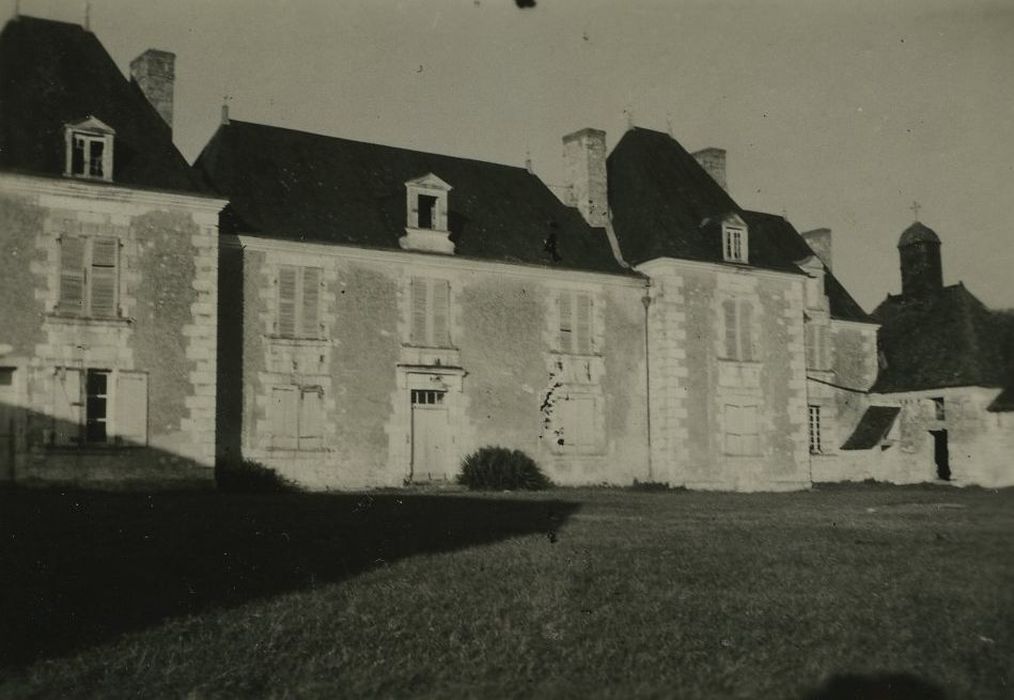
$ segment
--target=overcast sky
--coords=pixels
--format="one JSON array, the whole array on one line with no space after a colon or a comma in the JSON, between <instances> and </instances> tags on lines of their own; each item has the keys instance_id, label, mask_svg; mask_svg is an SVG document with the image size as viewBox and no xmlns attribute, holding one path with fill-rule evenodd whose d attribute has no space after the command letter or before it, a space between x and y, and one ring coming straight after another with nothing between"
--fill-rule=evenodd
<instances>
[{"instance_id":1,"label":"overcast sky","mask_svg":"<svg viewBox=\"0 0 1014 700\"><path fill-rule=\"evenodd\" d=\"M234 118L363 140L522 165L529 150L537 174L554 187L562 180L560 136L585 125L606 129L610 147L618 141L631 117L635 125L671 132L689 150L718 145L727 149L730 191L742 206L784 214L801 230L826 226L834 231L834 270L868 311L899 286L896 244L900 232L913 221L912 201L921 203L919 218L942 237L945 284L961 281L991 307L1014 307L1014 78L1014 3L1010 0L771 0L539 0L535 9L518 9L513 0L91 0L91 27L124 71L133 57L150 46L177 53L175 141L191 162L214 131L225 94ZM20 0L22 13L68 21L83 21L84 0Z\"/></svg>"}]
</instances>

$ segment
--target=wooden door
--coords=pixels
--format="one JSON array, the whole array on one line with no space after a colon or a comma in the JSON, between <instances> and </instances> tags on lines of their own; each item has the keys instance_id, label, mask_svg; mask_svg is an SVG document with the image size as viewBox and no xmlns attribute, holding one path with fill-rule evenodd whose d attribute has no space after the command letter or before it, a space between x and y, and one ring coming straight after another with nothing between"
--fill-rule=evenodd
<instances>
[{"instance_id":1,"label":"wooden door","mask_svg":"<svg viewBox=\"0 0 1014 700\"><path fill-rule=\"evenodd\" d=\"M411 459L411 482L424 482L450 479L448 447L449 442L449 428L447 408L444 402L445 392L432 390L412 390L411 395L412 406L411 437L412 452Z\"/></svg>"}]
</instances>

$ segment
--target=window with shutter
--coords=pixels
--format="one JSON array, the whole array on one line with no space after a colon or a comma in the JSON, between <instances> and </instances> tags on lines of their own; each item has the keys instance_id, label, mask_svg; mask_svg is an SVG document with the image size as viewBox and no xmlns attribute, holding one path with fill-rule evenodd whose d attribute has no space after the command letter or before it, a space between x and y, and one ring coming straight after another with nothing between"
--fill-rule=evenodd
<instances>
[{"instance_id":1,"label":"window with shutter","mask_svg":"<svg viewBox=\"0 0 1014 700\"><path fill-rule=\"evenodd\" d=\"M741 302L739 306L739 349L740 347L739 359L746 361L753 361L752 314L752 305L748 302Z\"/></svg>"},{"instance_id":2,"label":"window with shutter","mask_svg":"<svg viewBox=\"0 0 1014 700\"><path fill-rule=\"evenodd\" d=\"M560 351L566 353L572 352L573 346L572 340L573 330L573 326L572 297L570 291L561 291L558 298L559 314L559 334L558 339Z\"/></svg>"},{"instance_id":3,"label":"window with shutter","mask_svg":"<svg viewBox=\"0 0 1014 700\"><path fill-rule=\"evenodd\" d=\"M290 338L295 337L297 325L297 268L288 266L279 267L278 276L278 312L277 331L280 336Z\"/></svg>"},{"instance_id":4,"label":"window with shutter","mask_svg":"<svg viewBox=\"0 0 1014 700\"><path fill-rule=\"evenodd\" d=\"M734 300L724 300L723 305L725 357L731 359L738 359L738 338L736 310L736 304Z\"/></svg>"},{"instance_id":5,"label":"window with shutter","mask_svg":"<svg viewBox=\"0 0 1014 700\"><path fill-rule=\"evenodd\" d=\"M431 280L432 298L432 345L436 347L446 347L450 346L449 329L449 283L445 280Z\"/></svg>"},{"instance_id":6,"label":"window with shutter","mask_svg":"<svg viewBox=\"0 0 1014 700\"><path fill-rule=\"evenodd\" d=\"M557 451L567 451L587 454L595 452L598 445L598 433L596 429L596 418L597 400L595 396L583 394L571 394L566 396L556 404L557 418Z\"/></svg>"},{"instance_id":7,"label":"window with shutter","mask_svg":"<svg viewBox=\"0 0 1014 700\"><path fill-rule=\"evenodd\" d=\"M82 373L79 369L69 368L56 368L53 379L52 441L55 446L79 446L81 442L81 434L83 419L83 396Z\"/></svg>"},{"instance_id":8,"label":"window with shutter","mask_svg":"<svg viewBox=\"0 0 1014 700\"><path fill-rule=\"evenodd\" d=\"M88 369L85 376L85 442L103 444L109 440L109 417L111 384L109 371Z\"/></svg>"},{"instance_id":9,"label":"window with shutter","mask_svg":"<svg viewBox=\"0 0 1014 700\"><path fill-rule=\"evenodd\" d=\"M117 315L117 259L119 244L116 238L96 238L91 240L91 278L88 285L90 294L90 313L94 316L108 317Z\"/></svg>"},{"instance_id":10,"label":"window with shutter","mask_svg":"<svg viewBox=\"0 0 1014 700\"><path fill-rule=\"evenodd\" d=\"M575 298L575 310L576 314L575 325L575 345L577 353L586 354L590 354L592 351L591 333L592 327L592 307L590 295L583 293L578 293Z\"/></svg>"},{"instance_id":11,"label":"window with shutter","mask_svg":"<svg viewBox=\"0 0 1014 700\"><path fill-rule=\"evenodd\" d=\"M86 239L68 236L63 236L60 241L60 282L58 307L62 311L82 314L85 288L85 263Z\"/></svg>"},{"instance_id":12,"label":"window with shutter","mask_svg":"<svg viewBox=\"0 0 1014 700\"><path fill-rule=\"evenodd\" d=\"M754 455L759 454L759 432L757 420L757 405L747 405L725 404L724 409L725 452L730 455L739 456Z\"/></svg>"},{"instance_id":13,"label":"window with shutter","mask_svg":"<svg viewBox=\"0 0 1014 700\"><path fill-rule=\"evenodd\" d=\"M319 306L321 279L321 270L317 268L302 268L302 285L301 314L300 322L302 336L309 338L320 338Z\"/></svg>"},{"instance_id":14,"label":"window with shutter","mask_svg":"<svg viewBox=\"0 0 1014 700\"><path fill-rule=\"evenodd\" d=\"M114 427L116 442L123 445L136 446L146 446L148 438L148 375L142 372L120 371L117 375L115 394L115 418Z\"/></svg>"},{"instance_id":15,"label":"window with shutter","mask_svg":"<svg viewBox=\"0 0 1014 700\"><path fill-rule=\"evenodd\" d=\"M323 411L322 391L320 387L302 387L301 392L299 419L299 449L304 450L320 449L322 445Z\"/></svg>"},{"instance_id":16,"label":"window with shutter","mask_svg":"<svg viewBox=\"0 0 1014 700\"><path fill-rule=\"evenodd\" d=\"M298 405L299 399L298 388L294 386L277 386L272 388L269 420L271 428L271 443L273 448L280 449L295 449L298 445Z\"/></svg>"},{"instance_id":17,"label":"window with shutter","mask_svg":"<svg viewBox=\"0 0 1014 700\"><path fill-rule=\"evenodd\" d=\"M427 312L428 302L427 297L428 287L426 278L412 277L411 282L411 343L421 347L427 344Z\"/></svg>"},{"instance_id":18,"label":"window with shutter","mask_svg":"<svg viewBox=\"0 0 1014 700\"><path fill-rule=\"evenodd\" d=\"M451 311L450 285L447 280L412 277L410 283L410 300L411 308L410 331L410 343L417 346L430 347L451 347L450 331Z\"/></svg>"}]
</instances>

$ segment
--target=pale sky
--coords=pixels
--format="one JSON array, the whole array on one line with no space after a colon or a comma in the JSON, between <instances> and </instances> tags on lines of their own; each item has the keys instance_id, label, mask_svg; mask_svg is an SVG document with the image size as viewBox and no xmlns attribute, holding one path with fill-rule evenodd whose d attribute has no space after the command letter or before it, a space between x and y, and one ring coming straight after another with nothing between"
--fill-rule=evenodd
<instances>
[{"instance_id":1,"label":"pale sky","mask_svg":"<svg viewBox=\"0 0 1014 700\"><path fill-rule=\"evenodd\" d=\"M800 231L825 226L834 230L834 271L869 312L888 293L900 291L896 244L901 231L913 221L912 201L921 203L920 219L942 236L945 284L961 281L991 307L1014 307L1014 238L1008 210L1014 203L1014 0L612 0L539 0L536 8L521 10L510 0L91 0L91 28L125 72L131 59L149 46L177 53L175 139L191 162L216 128L224 94L234 118L367 141L522 165L529 150L536 173L554 187L562 181L561 135L587 125L604 129L611 149L629 123L671 132L689 151L716 145L727 149L730 192L742 206L786 215ZM83 21L84 0L20 0L21 13L67 21Z\"/></svg>"}]
</instances>

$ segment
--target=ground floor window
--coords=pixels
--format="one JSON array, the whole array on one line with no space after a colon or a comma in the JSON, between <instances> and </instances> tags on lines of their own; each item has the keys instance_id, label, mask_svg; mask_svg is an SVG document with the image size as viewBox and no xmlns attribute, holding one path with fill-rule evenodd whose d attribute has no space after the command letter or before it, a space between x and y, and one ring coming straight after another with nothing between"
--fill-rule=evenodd
<instances>
[{"instance_id":1,"label":"ground floor window","mask_svg":"<svg viewBox=\"0 0 1014 700\"><path fill-rule=\"evenodd\" d=\"M271 437L271 446L276 449L315 450L323 448L323 389L319 386L284 385L272 387L270 411Z\"/></svg>"},{"instance_id":2,"label":"ground floor window","mask_svg":"<svg viewBox=\"0 0 1014 700\"><path fill-rule=\"evenodd\" d=\"M810 405L808 408L808 422L809 450L811 454L818 454L822 453L822 438L821 407L818 405Z\"/></svg>"},{"instance_id":3,"label":"ground floor window","mask_svg":"<svg viewBox=\"0 0 1014 700\"><path fill-rule=\"evenodd\" d=\"M754 405L726 404L724 409L725 431L725 451L727 455L742 456L758 455L760 451L759 429L757 417L758 407Z\"/></svg>"},{"instance_id":4,"label":"ground floor window","mask_svg":"<svg viewBox=\"0 0 1014 700\"><path fill-rule=\"evenodd\" d=\"M53 402L51 444L58 446L138 446L147 444L148 377L147 373L99 368L74 368L60 367L53 371Z\"/></svg>"},{"instance_id":5,"label":"ground floor window","mask_svg":"<svg viewBox=\"0 0 1014 700\"><path fill-rule=\"evenodd\" d=\"M598 416L600 409L600 398L593 394L579 393L568 393L557 399L554 405L554 450L558 453L570 453L587 454L599 451L600 439Z\"/></svg>"}]
</instances>

